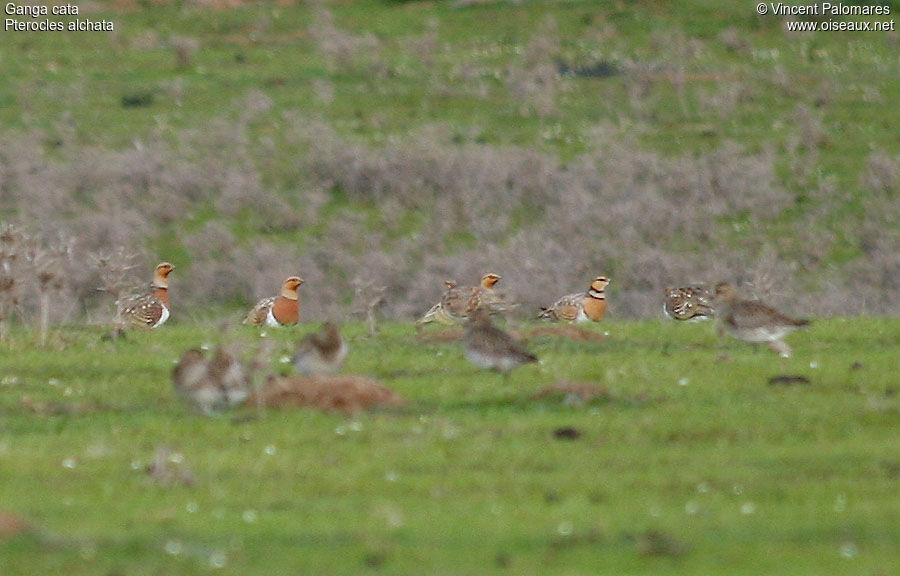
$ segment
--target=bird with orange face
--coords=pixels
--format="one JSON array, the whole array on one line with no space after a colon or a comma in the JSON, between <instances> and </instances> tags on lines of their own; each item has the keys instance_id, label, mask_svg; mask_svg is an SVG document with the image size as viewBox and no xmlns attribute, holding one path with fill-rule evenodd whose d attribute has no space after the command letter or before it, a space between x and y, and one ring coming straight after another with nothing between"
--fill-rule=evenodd
<instances>
[{"instance_id":1,"label":"bird with orange face","mask_svg":"<svg viewBox=\"0 0 900 576\"><path fill-rule=\"evenodd\" d=\"M476 309L486 309L492 312L504 311L508 306L503 295L494 288L502 277L494 273L488 273L483 276L478 286L458 286L452 281L445 281L445 290L440 301L430 309L416 323L417 327L430 322L436 322L447 325L457 325L462 323L471 316Z\"/></svg>"},{"instance_id":2,"label":"bird with orange face","mask_svg":"<svg viewBox=\"0 0 900 576\"><path fill-rule=\"evenodd\" d=\"M119 299L116 304L119 318L128 321L133 325L149 328L157 328L166 322L170 315L168 290L169 286L168 276L176 268L169 262L160 262L155 269L153 279L149 288L146 292Z\"/></svg>"},{"instance_id":3,"label":"bird with orange face","mask_svg":"<svg viewBox=\"0 0 900 576\"><path fill-rule=\"evenodd\" d=\"M606 306L605 289L610 280L604 276L598 276L591 282L589 289L585 292L570 294L562 297L550 306L541 310L539 318L572 323L596 322L602 319L605 313Z\"/></svg>"},{"instance_id":4,"label":"bird with orange face","mask_svg":"<svg viewBox=\"0 0 900 576\"><path fill-rule=\"evenodd\" d=\"M280 294L259 300L251 309L242 324L273 327L295 325L299 322L299 298L298 289L305 281L298 276L291 276L283 282Z\"/></svg>"}]
</instances>

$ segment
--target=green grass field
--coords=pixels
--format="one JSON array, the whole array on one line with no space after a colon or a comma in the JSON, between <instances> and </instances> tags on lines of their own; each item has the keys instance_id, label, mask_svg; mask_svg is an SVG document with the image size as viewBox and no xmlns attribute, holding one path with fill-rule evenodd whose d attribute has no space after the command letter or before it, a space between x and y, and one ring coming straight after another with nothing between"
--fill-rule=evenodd
<instances>
[{"instance_id":1,"label":"green grass field","mask_svg":"<svg viewBox=\"0 0 900 576\"><path fill-rule=\"evenodd\" d=\"M173 574L648 574L889 576L900 548L897 273L900 124L897 32L788 33L783 18L755 15L754 4L736 0L676 2L379 0L262 1L103 0L79 3L82 18L113 20L115 32L73 33L3 32L0 44L0 228L11 222L48 245L71 237L48 347L38 346L36 268L8 274L20 281L10 338L0 343L0 576L43 574L123 576ZM388 287L382 332L371 339L359 323L345 326L352 348L346 371L375 377L405 398L406 407L350 417L305 410L260 413L250 408L206 419L180 402L171 389L172 365L187 347L243 340L250 355L260 337L253 329L220 334L212 315L245 308L298 268L308 281L302 297L311 319L351 310L355 277ZM417 339L410 320L449 278L469 283L489 269L501 272L511 293L544 303L599 273L612 277L611 300L627 312L592 329L610 334L600 343L542 336L528 342L543 363L519 368L508 381L465 363L460 343ZM695 280L729 279L778 296L794 312L819 316L886 314L894 317L824 318L791 337L792 359L716 337L713 326L616 319L657 314L661 286ZM133 273L167 259L178 266L173 285L174 318L162 329L107 343L89 323L108 314L109 296L98 293L95 253L119 248L143 261ZM562 381L598 386L603 393L584 405L537 393ZM279 361L310 326L268 332L278 344L271 368L287 371Z\"/></svg>"},{"instance_id":2,"label":"green grass field","mask_svg":"<svg viewBox=\"0 0 900 576\"><path fill-rule=\"evenodd\" d=\"M351 417L300 410L262 413L249 409L206 419L179 402L171 388L170 371L183 349L223 338L213 326L173 324L155 332L138 332L119 342L101 342L98 328L60 329L48 350L38 348L33 332L18 330L0 350L0 510L31 522L33 531L0 536L0 571L5 576L21 574L406 574L891 574L900 540L897 476L900 470L896 362L900 354L900 322L896 319L826 319L789 338L795 352L790 360L734 341L719 341L711 325L609 321L594 330L609 332L603 342L578 342L545 336L528 341L543 363L519 368L506 383L500 375L478 371L463 360L460 343L420 342L409 324L388 324L371 340L357 324L345 328L352 350L345 371L373 376L405 397L405 408ZM596 384L606 391L588 404L574 405L556 397L534 397L541 388L564 381ZM268 332L277 345L272 368L287 370L278 360L309 327ZM146 469L162 446L168 447L171 481L149 475ZM246 329L224 336L255 347L257 331ZM776 376L803 376L809 383L769 384ZM557 438L556 429L577 428L578 438Z\"/></svg>"}]
</instances>

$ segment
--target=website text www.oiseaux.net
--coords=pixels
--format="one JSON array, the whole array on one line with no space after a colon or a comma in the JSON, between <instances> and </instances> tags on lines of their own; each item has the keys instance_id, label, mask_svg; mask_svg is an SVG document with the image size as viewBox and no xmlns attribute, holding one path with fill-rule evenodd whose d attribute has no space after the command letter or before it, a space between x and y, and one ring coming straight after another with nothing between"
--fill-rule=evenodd
<instances>
[{"instance_id":1,"label":"website text www.oiseaux.net","mask_svg":"<svg viewBox=\"0 0 900 576\"><path fill-rule=\"evenodd\" d=\"M891 15L891 7L886 5L853 5L826 2L807 4L792 4L780 2L762 2L757 4L756 10L759 15L786 16L811 16L820 18L805 20L788 20L784 25L789 32L841 31L895 31L895 20L849 20L827 19L827 17L857 16L864 17Z\"/></svg>"}]
</instances>

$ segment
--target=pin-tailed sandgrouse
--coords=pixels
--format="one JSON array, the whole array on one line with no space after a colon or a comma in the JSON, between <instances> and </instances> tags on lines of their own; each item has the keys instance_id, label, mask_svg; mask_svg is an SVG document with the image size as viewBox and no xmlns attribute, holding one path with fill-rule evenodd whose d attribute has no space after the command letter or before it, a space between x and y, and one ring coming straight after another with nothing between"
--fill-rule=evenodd
<instances>
[{"instance_id":1,"label":"pin-tailed sandgrouse","mask_svg":"<svg viewBox=\"0 0 900 576\"><path fill-rule=\"evenodd\" d=\"M696 284L680 287L669 287L665 288L664 312L668 317L675 320L696 322L709 319L715 314L712 303L713 295L707 285L701 284Z\"/></svg>"},{"instance_id":2,"label":"pin-tailed sandgrouse","mask_svg":"<svg viewBox=\"0 0 900 576\"><path fill-rule=\"evenodd\" d=\"M265 298L257 302L247 315L243 323L253 325L263 325L271 327L290 325L297 325L299 318L299 300L298 287L305 281L297 276L291 276L284 281L279 295Z\"/></svg>"},{"instance_id":3,"label":"pin-tailed sandgrouse","mask_svg":"<svg viewBox=\"0 0 900 576\"><path fill-rule=\"evenodd\" d=\"M557 321L581 323L591 321L597 322L603 318L606 307L605 288L609 283L609 279L604 276L597 276L591 283L587 292L570 294L562 297L549 307L542 309L538 317Z\"/></svg>"},{"instance_id":4,"label":"pin-tailed sandgrouse","mask_svg":"<svg viewBox=\"0 0 900 576\"><path fill-rule=\"evenodd\" d=\"M416 324L419 326L434 321L447 325L457 325L462 323L477 309L485 308L493 312L498 312L506 309L504 296L494 289L495 285L502 278L498 274L488 273L483 276L478 286L458 286L452 281L445 281L446 289L439 303L433 306Z\"/></svg>"},{"instance_id":5,"label":"pin-tailed sandgrouse","mask_svg":"<svg viewBox=\"0 0 900 576\"><path fill-rule=\"evenodd\" d=\"M147 292L123 298L117 301L117 306L119 317L135 325L152 328L157 328L166 322L170 316L168 288L169 284L168 279L169 274L175 269L173 265L167 262L162 262L155 268L153 280Z\"/></svg>"},{"instance_id":6,"label":"pin-tailed sandgrouse","mask_svg":"<svg viewBox=\"0 0 900 576\"><path fill-rule=\"evenodd\" d=\"M348 352L348 347L339 330L338 326L331 322L325 322L320 332L307 335L299 344L297 349L292 358L292 362L298 373L335 373L342 367Z\"/></svg>"},{"instance_id":7,"label":"pin-tailed sandgrouse","mask_svg":"<svg viewBox=\"0 0 900 576\"><path fill-rule=\"evenodd\" d=\"M174 368L172 378L174 388L178 394L193 406L205 414L210 415L240 404L246 399L250 392L250 385L248 375L240 361L235 355L223 347L219 347L211 360L207 360L202 349L196 348L186 351Z\"/></svg>"}]
</instances>

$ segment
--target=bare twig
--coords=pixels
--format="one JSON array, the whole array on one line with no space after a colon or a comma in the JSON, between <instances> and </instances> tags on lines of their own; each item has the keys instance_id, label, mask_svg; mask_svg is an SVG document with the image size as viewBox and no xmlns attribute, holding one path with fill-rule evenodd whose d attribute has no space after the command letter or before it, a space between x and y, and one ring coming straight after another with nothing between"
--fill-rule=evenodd
<instances>
[{"instance_id":1,"label":"bare twig","mask_svg":"<svg viewBox=\"0 0 900 576\"><path fill-rule=\"evenodd\" d=\"M22 256L27 238L20 229L12 225L4 225L0 230L0 341L5 341L7 337L7 323L8 317L12 310L18 303L18 290L21 283L17 266L22 260Z\"/></svg>"},{"instance_id":2,"label":"bare twig","mask_svg":"<svg viewBox=\"0 0 900 576\"><path fill-rule=\"evenodd\" d=\"M124 288L129 285L130 271L136 267L134 263L136 256L121 247L111 252L100 252L89 255L99 273L99 277L102 285L96 289L110 294L117 303L115 315L113 321L115 335L124 329L124 323L118 303Z\"/></svg>"},{"instance_id":3,"label":"bare twig","mask_svg":"<svg viewBox=\"0 0 900 576\"><path fill-rule=\"evenodd\" d=\"M364 314L368 330L368 334L371 338L377 333L376 316L376 308L383 303L387 287L382 285L377 285L374 280L363 280L357 277L353 280L354 292L355 295L354 300L353 311L358 314Z\"/></svg>"},{"instance_id":4,"label":"bare twig","mask_svg":"<svg viewBox=\"0 0 900 576\"><path fill-rule=\"evenodd\" d=\"M57 242L49 245L35 243L32 248L33 257L32 264L38 283L40 299L40 339L42 347L46 346L49 327L51 297L53 292L59 293L63 288L65 284L64 263L71 259L72 250L74 239L60 237Z\"/></svg>"}]
</instances>

